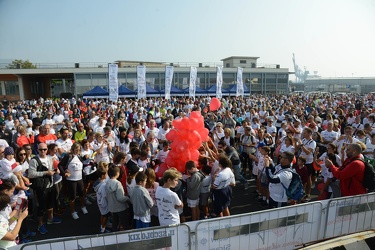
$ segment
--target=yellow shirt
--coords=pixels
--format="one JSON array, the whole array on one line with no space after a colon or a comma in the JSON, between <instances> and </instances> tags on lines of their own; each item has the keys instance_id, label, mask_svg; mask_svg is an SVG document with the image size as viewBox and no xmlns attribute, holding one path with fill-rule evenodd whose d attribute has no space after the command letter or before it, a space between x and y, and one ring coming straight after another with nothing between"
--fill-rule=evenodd
<instances>
[{"instance_id":1,"label":"yellow shirt","mask_svg":"<svg viewBox=\"0 0 375 250\"><path fill-rule=\"evenodd\" d=\"M77 131L74 135L74 141L77 142L81 142L82 140L86 138L86 130L85 130L82 132Z\"/></svg>"}]
</instances>

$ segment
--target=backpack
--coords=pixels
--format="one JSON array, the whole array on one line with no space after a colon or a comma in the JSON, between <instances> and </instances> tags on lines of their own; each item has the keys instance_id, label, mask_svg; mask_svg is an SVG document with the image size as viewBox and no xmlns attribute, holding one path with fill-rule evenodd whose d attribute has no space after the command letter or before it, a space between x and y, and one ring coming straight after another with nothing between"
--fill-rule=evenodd
<instances>
[{"instance_id":1,"label":"backpack","mask_svg":"<svg viewBox=\"0 0 375 250\"><path fill-rule=\"evenodd\" d=\"M291 199L296 201L300 201L305 195L303 184L299 174L293 169L283 169L283 171L287 171L292 173L292 179L288 188L286 188L282 182L280 182L286 191L287 196Z\"/></svg>"},{"instance_id":2,"label":"backpack","mask_svg":"<svg viewBox=\"0 0 375 250\"><path fill-rule=\"evenodd\" d=\"M40 195L44 192L47 187L52 181L51 176L45 175L41 177L31 178L30 177L31 183L32 181L31 187L36 193ZM31 159L34 159L37 163L38 164L36 169L38 172L47 171L48 171L48 168L45 167L40 160L38 156L36 156Z\"/></svg>"},{"instance_id":3,"label":"backpack","mask_svg":"<svg viewBox=\"0 0 375 250\"><path fill-rule=\"evenodd\" d=\"M365 166L363 183L362 184L368 191L369 192L374 192L375 190L375 173L374 166L370 164L371 163L367 160L357 159L362 162L363 162Z\"/></svg>"}]
</instances>

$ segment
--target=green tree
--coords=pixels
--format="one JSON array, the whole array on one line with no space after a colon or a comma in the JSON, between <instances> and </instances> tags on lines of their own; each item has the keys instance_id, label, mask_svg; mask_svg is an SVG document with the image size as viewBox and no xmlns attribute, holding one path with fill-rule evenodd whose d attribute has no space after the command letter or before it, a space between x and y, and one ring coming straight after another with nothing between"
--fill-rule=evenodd
<instances>
[{"instance_id":1,"label":"green tree","mask_svg":"<svg viewBox=\"0 0 375 250\"><path fill-rule=\"evenodd\" d=\"M15 59L17 60L13 60L7 67L9 69L15 69L19 68L24 69L30 69L37 68L36 65L35 65L28 60L21 60Z\"/></svg>"}]
</instances>

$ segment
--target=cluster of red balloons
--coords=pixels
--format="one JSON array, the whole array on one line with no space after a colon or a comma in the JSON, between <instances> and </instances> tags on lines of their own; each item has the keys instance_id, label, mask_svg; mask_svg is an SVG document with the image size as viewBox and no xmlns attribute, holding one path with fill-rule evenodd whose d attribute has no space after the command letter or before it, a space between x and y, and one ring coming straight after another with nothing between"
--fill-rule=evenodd
<instances>
[{"instance_id":1,"label":"cluster of red balloons","mask_svg":"<svg viewBox=\"0 0 375 250\"><path fill-rule=\"evenodd\" d=\"M177 119L172 122L174 128L167 133L166 138L167 140L172 142L170 146L171 148L170 152L169 152L164 164L161 165L158 170L158 175L162 174L167 169L170 167L174 167L181 172L185 172L185 163L190 160L191 160L197 163L199 155L198 149L202 146L202 142L207 141L208 137L208 129L204 127L204 119L199 111L194 111L190 113L190 118L185 117L181 119Z\"/></svg>"}]
</instances>

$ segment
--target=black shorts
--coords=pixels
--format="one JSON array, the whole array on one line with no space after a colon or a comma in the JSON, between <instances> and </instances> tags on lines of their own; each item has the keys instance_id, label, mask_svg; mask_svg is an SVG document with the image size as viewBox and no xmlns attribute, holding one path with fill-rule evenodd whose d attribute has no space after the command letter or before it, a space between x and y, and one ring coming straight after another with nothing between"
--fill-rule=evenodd
<instances>
[{"instance_id":1,"label":"black shorts","mask_svg":"<svg viewBox=\"0 0 375 250\"><path fill-rule=\"evenodd\" d=\"M310 164L305 164L305 166L306 166L308 170L309 176L316 176L316 172L314 168L312 163Z\"/></svg>"},{"instance_id":2,"label":"black shorts","mask_svg":"<svg viewBox=\"0 0 375 250\"><path fill-rule=\"evenodd\" d=\"M213 201L214 207L214 211L217 215L219 214L230 205L231 200L232 196L232 188L229 186L226 187L222 189L214 189L213 191L214 203Z\"/></svg>"},{"instance_id":3,"label":"black shorts","mask_svg":"<svg viewBox=\"0 0 375 250\"><path fill-rule=\"evenodd\" d=\"M67 180L67 184L69 195L69 200L71 201L75 200L75 199L77 195L81 197L82 196L83 196L84 187L83 182L82 180L75 181L71 181Z\"/></svg>"}]
</instances>

